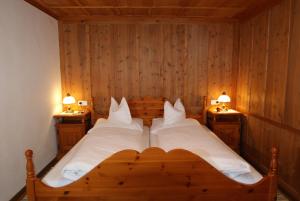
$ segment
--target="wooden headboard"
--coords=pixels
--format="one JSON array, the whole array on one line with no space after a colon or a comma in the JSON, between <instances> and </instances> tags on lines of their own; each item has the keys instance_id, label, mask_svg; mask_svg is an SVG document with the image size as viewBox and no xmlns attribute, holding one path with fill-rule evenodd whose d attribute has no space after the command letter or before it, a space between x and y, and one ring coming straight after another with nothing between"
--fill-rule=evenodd
<instances>
[{"instance_id":1,"label":"wooden headboard","mask_svg":"<svg viewBox=\"0 0 300 201\"><path fill-rule=\"evenodd\" d=\"M139 118L143 119L144 125L147 126L151 126L153 117L154 118L158 118L163 117L164 108L164 104L165 98L159 97L161 98L146 97L142 98L131 99L127 101L133 118ZM206 105L206 97L204 97L203 100L203 111L199 114L191 114L187 113L187 117L197 119L200 123L204 124L204 109L205 111ZM101 114L97 112L95 108L94 107L92 112L93 116L93 124L99 118L107 118L108 114Z\"/></svg>"},{"instance_id":2,"label":"wooden headboard","mask_svg":"<svg viewBox=\"0 0 300 201\"><path fill-rule=\"evenodd\" d=\"M128 105L129 105L132 117L138 118L142 118L145 126L150 126L152 122L152 119L155 118L163 117L163 111L165 98L159 98L143 97L145 98L136 99L132 99L128 101Z\"/></svg>"}]
</instances>

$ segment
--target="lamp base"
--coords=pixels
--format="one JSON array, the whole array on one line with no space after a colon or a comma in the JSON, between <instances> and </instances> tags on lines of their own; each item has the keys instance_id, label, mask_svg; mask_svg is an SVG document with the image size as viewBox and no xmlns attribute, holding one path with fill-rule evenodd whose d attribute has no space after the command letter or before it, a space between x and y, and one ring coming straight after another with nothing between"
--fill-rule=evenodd
<instances>
[{"instance_id":1,"label":"lamp base","mask_svg":"<svg viewBox=\"0 0 300 201\"><path fill-rule=\"evenodd\" d=\"M227 105L224 103L223 102L221 106L216 108L216 111L219 112L227 112L229 109L228 105Z\"/></svg>"},{"instance_id":2,"label":"lamp base","mask_svg":"<svg viewBox=\"0 0 300 201\"><path fill-rule=\"evenodd\" d=\"M69 113L74 113L74 110L71 110L71 107L68 107L66 111L64 112Z\"/></svg>"},{"instance_id":3,"label":"lamp base","mask_svg":"<svg viewBox=\"0 0 300 201\"><path fill-rule=\"evenodd\" d=\"M228 111L228 106L224 103L223 103L221 108L223 112L226 111Z\"/></svg>"}]
</instances>

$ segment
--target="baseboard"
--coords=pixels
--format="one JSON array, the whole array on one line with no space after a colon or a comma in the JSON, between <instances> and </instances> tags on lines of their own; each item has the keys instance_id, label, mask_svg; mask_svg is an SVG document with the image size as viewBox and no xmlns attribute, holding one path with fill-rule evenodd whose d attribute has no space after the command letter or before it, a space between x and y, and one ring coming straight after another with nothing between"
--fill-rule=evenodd
<instances>
[{"instance_id":1,"label":"baseboard","mask_svg":"<svg viewBox=\"0 0 300 201\"><path fill-rule=\"evenodd\" d=\"M48 163L37 175L37 177L41 178L42 177L54 166L57 162L57 158L56 157ZM26 186L24 186L21 190L14 195L9 201L19 201L23 199L26 193Z\"/></svg>"},{"instance_id":2,"label":"baseboard","mask_svg":"<svg viewBox=\"0 0 300 201\"><path fill-rule=\"evenodd\" d=\"M289 200L298 201L300 201L300 194L296 191L280 177L278 177L278 183L280 190L288 196ZM259 163L251 156L246 153L243 153L243 155L251 165L252 165L259 171L264 174L267 174L268 170L269 169L265 166Z\"/></svg>"}]
</instances>

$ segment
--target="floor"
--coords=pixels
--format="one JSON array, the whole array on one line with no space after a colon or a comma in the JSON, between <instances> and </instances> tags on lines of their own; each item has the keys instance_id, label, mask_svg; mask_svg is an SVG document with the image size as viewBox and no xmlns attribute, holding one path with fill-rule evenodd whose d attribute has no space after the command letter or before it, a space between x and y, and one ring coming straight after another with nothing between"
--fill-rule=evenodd
<instances>
[{"instance_id":1,"label":"floor","mask_svg":"<svg viewBox=\"0 0 300 201\"><path fill-rule=\"evenodd\" d=\"M278 194L277 201L289 201L289 199L288 199L280 192L278 192ZM26 196L22 201L27 201L27 200Z\"/></svg>"}]
</instances>

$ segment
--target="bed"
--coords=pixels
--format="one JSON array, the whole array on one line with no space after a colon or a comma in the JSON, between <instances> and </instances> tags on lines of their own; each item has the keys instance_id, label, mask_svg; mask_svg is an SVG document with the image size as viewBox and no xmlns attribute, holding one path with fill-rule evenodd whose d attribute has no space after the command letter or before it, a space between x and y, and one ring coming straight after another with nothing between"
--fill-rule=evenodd
<instances>
[{"instance_id":1,"label":"bed","mask_svg":"<svg viewBox=\"0 0 300 201\"><path fill-rule=\"evenodd\" d=\"M116 126L111 126L111 123L108 123L108 120L100 118L91 130L62 158L58 162L43 178L42 182L51 187L62 187L74 182L94 168L101 162L113 154L126 149L132 149L141 152L150 146L149 143L149 128L142 125L138 125L139 128L135 129L124 128ZM137 123L139 119L133 119Z\"/></svg>"},{"instance_id":2,"label":"bed","mask_svg":"<svg viewBox=\"0 0 300 201\"><path fill-rule=\"evenodd\" d=\"M153 120L150 132L150 143L151 147L158 147L162 149L166 152L176 149L182 149L187 150L202 158L219 171L231 179L244 184L254 184L258 182L262 179L262 175L258 172L239 155L228 146L218 137L204 125L201 124L194 119L189 118L170 125L164 125L164 121L163 118L157 118Z\"/></svg>"},{"instance_id":3,"label":"bed","mask_svg":"<svg viewBox=\"0 0 300 201\"><path fill-rule=\"evenodd\" d=\"M145 150L141 153L134 150L124 150L114 154L99 164L87 174L78 180L65 186L55 188L47 185L35 175L33 160L33 154L31 150L27 150L25 154L27 161L27 179L26 181L28 201L77 201L82 200L86 201L111 200L128 200L141 201L145 200L180 201L196 200L207 201L214 201L218 200L231 201L239 200L252 201L272 201L276 199L277 181L277 163L278 153L277 149L273 148L269 172L258 182L254 184L243 184L229 178L220 172L199 156L189 151L181 149L177 149L166 152L159 148L152 147ZM153 118L162 117L164 100L163 98L144 98L129 101L129 106L133 117L142 118L145 125L150 125ZM202 121L202 115L187 115ZM93 111L95 119L103 115ZM202 102L206 105L205 101Z\"/></svg>"}]
</instances>

